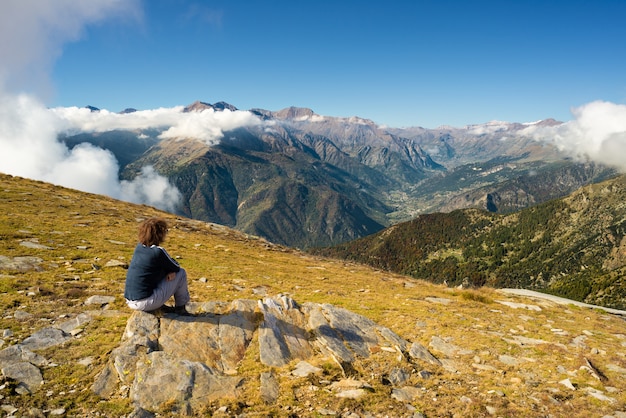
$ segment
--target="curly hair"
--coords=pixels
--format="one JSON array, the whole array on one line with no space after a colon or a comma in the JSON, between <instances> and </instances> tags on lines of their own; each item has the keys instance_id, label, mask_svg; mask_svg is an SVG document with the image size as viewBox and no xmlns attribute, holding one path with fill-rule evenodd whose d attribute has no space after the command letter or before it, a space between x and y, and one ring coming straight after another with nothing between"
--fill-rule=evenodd
<instances>
[{"instance_id":1,"label":"curly hair","mask_svg":"<svg viewBox=\"0 0 626 418\"><path fill-rule=\"evenodd\" d=\"M147 246L160 245L164 240L168 230L167 222L161 218L149 218L142 222L139 228L138 238L140 243Z\"/></svg>"}]
</instances>

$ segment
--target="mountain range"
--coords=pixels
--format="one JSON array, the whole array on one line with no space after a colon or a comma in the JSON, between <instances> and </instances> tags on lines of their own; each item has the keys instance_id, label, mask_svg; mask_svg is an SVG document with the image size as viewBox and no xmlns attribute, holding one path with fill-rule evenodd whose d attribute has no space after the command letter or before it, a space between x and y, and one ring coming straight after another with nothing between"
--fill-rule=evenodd
<instances>
[{"instance_id":1,"label":"mountain range","mask_svg":"<svg viewBox=\"0 0 626 418\"><path fill-rule=\"evenodd\" d=\"M588 162L574 161L553 146L539 143L523 132L530 124L496 122L459 128L443 127L437 129L384 127L359 117L343 118L318 115L310 109L293 107L277 111L254 109L248 110L260 120L258 124L225 130L219 141L210 143L191 137L162 138L163 129L117 130L96 133L78 132L61 138L70 148L84 141L108 149L115 155L120 165L120 178L128 180L135 178L145 166L150 165L179 189L182 197L176 211L180 215L233 227L246 233L263 237L275 243L302 248L334 245L372 234L399 222L407 221L422 213L443 212L470 207L482 208L495 213L508 213L568 194L583 185L603 180L616 174L613 169ZM221 102L213 104L196 102L184 108L183 112L237 112L236 106ZM546 120L533 124L543 126L559 125L558 121Z\"/></svg>"}]
</instances>

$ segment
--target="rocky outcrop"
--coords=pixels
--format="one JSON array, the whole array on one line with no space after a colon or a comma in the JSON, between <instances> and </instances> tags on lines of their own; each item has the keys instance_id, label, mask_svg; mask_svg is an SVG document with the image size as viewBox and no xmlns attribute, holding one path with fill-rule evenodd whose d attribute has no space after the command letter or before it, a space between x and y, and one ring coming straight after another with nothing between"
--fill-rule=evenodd
<instances>
[{"instance_id":1,"label":"rocky outcrop","mask_svg":"<svg viewBox=\"0 0 626 418\"><path fill-rule=\"evenodd\" d=\"M190 305L191 316L179 316L171 313L159 315L135 311L129 319L120 346L112 352L108 364L96 379L92 389L105 399L128 391L128 395L137 408L146 411L172 411L178 413L196 413L213 400L239 396L251 377L238 374L238 367L247 355L255 355L262 366L255 380L261 382L259 398L269 403L276 402L280 389L274 370L278 368L291 368L293 376L306 376L321 370L314 365L322 359L336 362L347 380L333 383L333 390L345 397L359 396L367 392L367 384L359 381L361 377L354 366L355 362L377 354L407 363L420 361L435 365L441 364L426 348L416 343L412 344L390 330L362 316L333 305L309 303L300 305L286 295L256 301L248 300L236 300L229 304L214 302Z\"/></svg>"}]
</instances>

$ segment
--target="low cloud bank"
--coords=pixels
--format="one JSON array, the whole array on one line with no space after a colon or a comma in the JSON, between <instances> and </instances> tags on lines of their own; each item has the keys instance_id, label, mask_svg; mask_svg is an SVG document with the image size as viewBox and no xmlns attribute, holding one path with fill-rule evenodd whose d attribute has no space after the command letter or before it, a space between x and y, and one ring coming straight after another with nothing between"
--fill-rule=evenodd
<instances>
[{"instance_id":1,"label":"low cloud bank","mask_svg":"<svg viewBox=\"0 0 626 418\"><path fill-rule=\"evenodd\" d=\"M181 195L179 191L176 187L172 186L168 179L158 174L152 166L145 166L137 177L131 181L122 181L120 185L121 187L121 198L128 201L145 203L152 206L172 211L180 200Z\"/></svg>"},{"instance_id":2,"label":"low cloud bank","mask_svg":"<svg viewBox=\"0 0 626 418\"><path fill-rule=\"evenodd\" d=\"M4 158L0 159L0 171L9 174L48 182L83 191L106 195L126 201L149 204L164 210L173 211L180 199L180 192L164 177L155 172L152 167L145 167L139 176L132 181L118 181L119 164L111 152L85 143L78 145L71 150L57 139L58 133L63 131L67 123L54 113L47 109L35 98L24 94L16 96L4 94L0 96L0 147L3 151Z\"/></svg>"},{"instance_id":3,"label":"low cloud bank","mask_svg":"<svg viewBox=\"0 0 626 418\"><path fill-rule=\"evenodd\" d=\"M88 192L106 195L130 202L147 204L169 211L175 210L181 195L177 188L150 166L145 167L133 181L120 181L118 177L119 167L118 161L110 151L85 143L70 149L57 139L60 133L71 134L117 130L139 130L155 128L163 130L160 138L195 138L204 142L209 146L217 144L223 136L224 131L263 123L248 111L216 111L209 109L199 112L183 112L183 107L165 108L122 114L105 111L93 112L88 109L75 107L47 109L34 97L24 94L18 95L0 94L0 146L7 157L0 160L0 172L44 181Z\"/></svg>"},{"instance_id":4,"label":"low cloud bank","mask_svg":"<svg viewBox=\"0 0 626 418\"><path fill-rule=\"evenodd\" d=\"M162 108L151 110L145 110L128 113L116 113L105 110L93 112L86 108L71 107L50 109L58 117L62 130L66 133L95 132L102 132L114 130L139 130L152 128L165 129L160 136L163 139L170 138L193 138L203 141L209 146L216 145L223 137L223 132L245 126L257 125L262 123L256 116L247 111L215 111L211 109L206 109L200 112L183 112L183 106L169 108Z\"/></svg>"},{"instance_id":5,"label":"low cloud bank","mask_svg":"<svg viewBox=\"0 0 626 418\"><path fill-rule=\"evenodd\" d=\"M527 128L524 132L530 135L537 140L553 144L563 151L569 153L572 157L582 159L590 159L596 162L616 167L626 173L626 105L602 101L595 101L573 109L572 113L575 119L557 126L549 127L534 126Z\"/></svg>"}]
</instances>

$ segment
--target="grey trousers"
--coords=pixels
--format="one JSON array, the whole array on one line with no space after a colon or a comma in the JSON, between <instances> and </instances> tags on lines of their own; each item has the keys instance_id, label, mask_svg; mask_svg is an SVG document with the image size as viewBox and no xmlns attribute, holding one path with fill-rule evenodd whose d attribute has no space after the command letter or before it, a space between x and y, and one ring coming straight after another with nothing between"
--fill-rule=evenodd
<instances>
[{"instance_id":1,"label":"grey trousers","mask_svg":"<svg viewBox=\"0 0 626 418\"><path fill-rule=\"evenodd\" d=\"M134 310L149 311L156 310L162 306L174 295L175 305L177 307L186 305L190 300L190 295L188 290L187 275L185 270L182 267L173 280L169 281L164 278L154 290L152 295L144 299L132 301L126 300L127 306Z\"/></svg>"}]
</instances>

